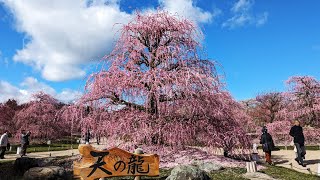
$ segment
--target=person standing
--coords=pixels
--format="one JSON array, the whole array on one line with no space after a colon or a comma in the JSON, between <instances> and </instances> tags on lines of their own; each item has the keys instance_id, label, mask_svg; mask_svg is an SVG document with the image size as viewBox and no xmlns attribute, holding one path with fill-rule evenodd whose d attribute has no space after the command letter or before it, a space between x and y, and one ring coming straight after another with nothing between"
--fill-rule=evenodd
<instances>
[{"instance_id":1,"label":"person standing","mask_svg":"<svg viewBox=\"0 0 320 180\"><path fill-rule=\"evenodd\" d=\"M90 138L91 135L89 130L88 128L85 134L85 144L89 144L90 140L91 136Z\"/></svg>"},{"instance_id":2,"label":"person standing","mask_svg":"<svg viewBox=\"0 0 320 180\"><path fill-rule=\"evenodd\" d=\"M98 146L100 143L100 134L97 133L96 136L96 140Z\"/></svg>"},{"instance_id":3,"label":"person standing","mask_svg":"<svg viewBox=\"0 0 320 180\"><path fill-rule=\"evenodd\" d=\"M267 163L271 165L275 165L274 164L271 159L271 152L274 148L274 143L271 135L268 133L267 128L268 127L264 126L263 125L261 138L260 140L260 144L262 144L263 151L265 152L265 158Z\"/></svg>"},{"instance_id":4,"label":"person standing","mask_svg":"<svg viewBox=\"0 0 320 180\"><path fill-rule=\"evenodd\" d=\"M26 156L26 153L27 147L29 144L29 137L31 133L29 130L26 134L25 130L22 130L21 133L21 154L20 152L21 157Z\"/></svg>"},{"instance_id":5,"label":"person standing","mask_svg":"<svg viewBox=\"0 0 320 180\"><path fill-rule=\"evenodd\" d=\"M305 140L302 127L300 126L300 122L297 120L294 121L294 126L290 129L290 133L289 133L294 139L294 144L296 148L297 152L297 157L294 159L299 163L297 164L304 166L302 167L306 167L306 166L303 161L303 159L305 159L306 150L305 149Z\"/></svg>"},{"instance_id":6,"label":"person standing","mask_svg":"<svg viewBox=\"0 0 320 180\"><path fill-rule=\"evenodd\" d=\"M1 135L0 142L0 159L4 159L5 152L7 149L9 144L8 137L8 131L5 131L5 133Z\"/></svg>"}]
</instances>

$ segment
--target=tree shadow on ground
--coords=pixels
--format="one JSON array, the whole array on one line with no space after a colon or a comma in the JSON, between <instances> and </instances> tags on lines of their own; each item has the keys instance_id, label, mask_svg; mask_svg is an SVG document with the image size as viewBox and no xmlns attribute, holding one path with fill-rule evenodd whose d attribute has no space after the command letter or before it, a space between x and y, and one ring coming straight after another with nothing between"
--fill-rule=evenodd
<instances>
[{"instance_id":1,"label":"tree shadow on ground","mask_svg":"<svg viewBox=\"0 0 320 180\"><path fill-rule=\"evenodd\" d=\"M304 163L307 165L317 164L320 163L320 159L315 159L313 160L304 160Z\"/></svg>"},{"instance_id":2,"label":"tree shadow on ground","mask_svg":"<svg viewBox=\"0 0 320 180\"><path fill-rule=\"evenodd\" d=\"M284 164L289 162L289 160L282 155L272 155L271 158L276 165L279 164Z\"/></svg>"},{"instance_id":3,"label":"tree shadow on ground","mask_svg":"<svg viewBox=\"0 0 320 180\"><path fill-rule=\"evenodd\" d=\"M274 162L275 164L275 165L288 163L290 161L286 160L279 160Z\"/></svg>"}]
</instances>

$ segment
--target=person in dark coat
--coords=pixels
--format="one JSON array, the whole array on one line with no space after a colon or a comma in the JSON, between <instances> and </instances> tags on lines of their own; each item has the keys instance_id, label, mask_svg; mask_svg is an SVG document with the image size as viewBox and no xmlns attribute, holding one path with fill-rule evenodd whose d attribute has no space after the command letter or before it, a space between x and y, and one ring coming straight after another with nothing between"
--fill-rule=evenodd
<instances>
[{"instance_id":1,"label":"person in dark coat","mask_svg":"<svg viewBox=\"0 0 320 180\"><path fill-rule=\"evenodd\" d=\"M85 134L85 143L88 144L89 144L91 136L89 129L88 128Z\"/></svg>"},{"instance_id":2,"label":"person in dark coat","mask_svg":"<svg viewBox=\"0 0 320 180\"><path fill-rule=\"evenodd\" d=\"M265 158L267 163L271 165L275 165L274 164L271 159L271 152L274 148L274 143L272 137L268 132L266 127L265 125L262 129L262 133L260 141L260 144L262 144L263 151L265 152Z\"/></svg>"},{"instance_id":3,"label":"person in dark coat","mask_svg":"<svg viewBox=\"0 0 320 180\"><path fill-rule=\"evenodd\" d=\"M298 163L298 164L303 166L304 167L306 166L303 161L303 159L305 159L306 150L305 149L305 140L302 127L300 126L300 122L297 120L295 120L294 124L295 124L290 130L290 137L291 135L294 139L294 144L296 148L297 152L297 157L295 159Z\"/></svg>"},{"instance_id":4,"label":"person in dark coat","mask_svg":"<svg viewBox=\"0 0 320 180\"><path fill-rule=\"evenodd\" d=\"M26 156L27 147L29 144L29 137L31 133L29 130L26 134L25 130L22 130L21 133L21 151L20 153L21 157Z\"/></svg>"}]
</instances>

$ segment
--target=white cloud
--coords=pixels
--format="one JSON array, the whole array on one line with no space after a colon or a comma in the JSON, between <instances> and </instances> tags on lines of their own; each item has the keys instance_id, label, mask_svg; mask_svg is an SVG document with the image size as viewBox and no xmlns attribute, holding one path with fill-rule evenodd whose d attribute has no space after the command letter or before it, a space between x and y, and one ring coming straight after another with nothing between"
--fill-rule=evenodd
<instances>
[{"instance_id":1,"label":"white cloud","mask_svg":"<svg viewBox=\"0 0 320 180\"><path fill-rule=\"evenodd\" d=\"M30 65L40 71L45 79L53 81L60 81L82 77L85 75L85 71L81 69L81 65L85 64L92 60L99 59L105 54L112 44L114 40L114 34L121 26L113 26L117 23L125 23L130 19L131 15L121 11L116 1L90 1L68 0L56 0L49 3L45 1L31 0L27 1L23 0L3 0L4 4L10 9L16 20L17 31L25 33L29 40L23 49L18 50L13 59L20 62Z\"/></svg>"},{"instance_id":2,"label":"white cloud","mask_svg":"<svg viewBox=\"0 0 320 180\"><path fill-rule=\"evenodd\" d=\"M250 9L253 5L254 4L254 0L239 0L239 1L235 3L231 9L232 12L236 13L250 10Z\"/></svg>"},{"instance_id":3,"label":"white cloud","mask_svg":"<svg viewBox=\"0 0 320 180\"><path fill-rule=\"evenodd\" d=\"M73 101L81 97L81 92L69 89L64 89L60 92L59 93L55 91L52 87L42 82L39 82L36 78L30 77L28 77L24 79L24 80L18 87L14 86L9 83L5 81L0 81L0 102L4 102L8 100L9 99L16 99L20 104L23 103L29 102L32 98L32 94L41 91L51 95L61 101L65 103L68 103Z\"/></svg>"},{"instance_id":4,"label":"white cloud","mask_svg":"<svg viewBox=\"0 0 320 180\"><path fill-rule=\"evenodd\" d=\"M42 91L48 94L53 95L55 94L55 90L53 88L46 84L38 81L36 78L31 77L26 77L22 83L20 83L20 86L27 90L29 91L27 92L35 92Z\"/></svg>"},{"instance_id":5,"label":"white cloud","mask_svg":"<svg viewBox=\"0 0 320 180\"><path fill-rule=\"evenodd\" d=\"M114 34L122 27L115 24L127 23L132 17L132 15L120 10L119 0L57 0L51 1L27 0L0 0L11 12L14 18L17 31L24 33L26 37L27 41L23 49L18 50L13 58L16 61L24 63L41 72L43 78L52 81L61 81L83 77L86 73L84 67L89 61L98 59L105 55L112 45L118 36ZM172 12L177 12L178 14L202 23L209 22L219 11L211 13L205 11L194 5L193 0L159 0L165 10Z\"/></svg>"},{"instance_id":6,"label":"white cloud","mask_svg":"<svg viewBox=\"0 0 320 180\"><path fill-rule=\"evenodd\" d=\"M267 13L269 12L264 12L264 13L258 16L256 20L256 25L259 26L263 25L267 22L269 14Z\"/></svg>"},{"instance_id":7,"label":"white cloud","mask_svg":"<svg viewBox=\"0 0 320 180\"><path fill-rule=\"evenodd\" d=\"M2 62L6 68L7 66L7 69L9 65L9 61L7 57L4 57L2 52L0 49L0 66Z\"/></svg>"},{"instance_id":8,"label":"white cloud","mask_svg":"<svg viewBox=\"0 0 320 180\"><path fill-rule=\"evenodd\" d=\"M236 15L229 19L221 25L224 27L227 27L231 29L238 27L244 26L245 25L251 22L252 21L252 17L250 15L246 14L238 14L240 15Z\"/></svg>"},{"instance_id":9,"label":"white cloud","mask_svg":"<svg viewBox=\"0 0 320 180\"><path fill-rule=\"evenodd\" d=\"M211 22L213 19L221 13L221 10L217 9L213 10L213 12L204 11L204 10L200 8L195 5L194 1L190 0L159 0L159 4L166 10L172 13L176 13L180 16L190 19L196 22L205 23Z\"/></svg>"},{"instance_id":10,"label":"white cloud","mask_svg":"<svg viewBox=\"0 0 320 180\"><path fill-rule=\"evenodd\" d=\"M13 86L9 83L5 81L0 81L0 102L3 102L11 98L15 98L19 93L20 95L19 89L17 87Z\"/></svg>"},{"instance_id":11,"label":"white cloud","mask_svg":"<svg viewBox=\"0 0 320 180\"><path fill-rule=\"evenodd\" d=\"M78 91L76 91L69 89L66 89L62 90L58 95L57 93L56 98L66 103L70 102L74 102L75 100L80 98L82 95L83 94Z\"/></svg>"},{"instance_id":12,"label":"white cloud","mask_svg":"<svg viewBox=\"0 0 320 180\"><path fill-rule=\"evenodd\" d=\"M251 12L252 8L254 4L254 0L238 0L233 6L230 11L233 15L232 17L225 21L221 26L227 28L232 29L248 25L252 25L259 26L263 25L267 22L268 18L268 12L264 12L260 14L256 15Z\"/></svg>"}]
</instances>

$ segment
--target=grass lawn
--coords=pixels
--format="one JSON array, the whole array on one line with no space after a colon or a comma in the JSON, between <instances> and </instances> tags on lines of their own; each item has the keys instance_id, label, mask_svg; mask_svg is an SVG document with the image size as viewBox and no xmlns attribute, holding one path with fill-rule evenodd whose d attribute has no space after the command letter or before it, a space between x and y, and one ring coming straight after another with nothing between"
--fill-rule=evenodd
<instances>
[{"instance_id":1,"label":"grass lawn","mask_svg":"<svg viewBox=\"0 0 320 180\"><path fill-rule=\"evenodd\" d=\"M261 172L273 177L274 178L284 180L319 180L320 178L319 176L312 175L298 172L287 168L276 166L267 166L267 168L260 171Z\"/></svg>"},{"instance_id":2,"label":"grass lawn","mask_svg":"<svg viewBox=\"0 0 320 180\"><path fill-rule=\"evenodd\" d=\"M14 160L10 159L12 160L4 159L2 159L0 162L0 166L5 164L12 163L16 160Z\"/></svg>"},{"instance_id":3,"label":"grass lawn","mask_svg":"<svg viewBox=\"0 0 320 180\"><path fill-rule=\"evenodd\" d=\"M246 173L246 169L244 168L227 168L216 172L208 175L212 178L210 179L217 180L248 180L245 178L241 176Z\"/></svg>"}]
</instances>

